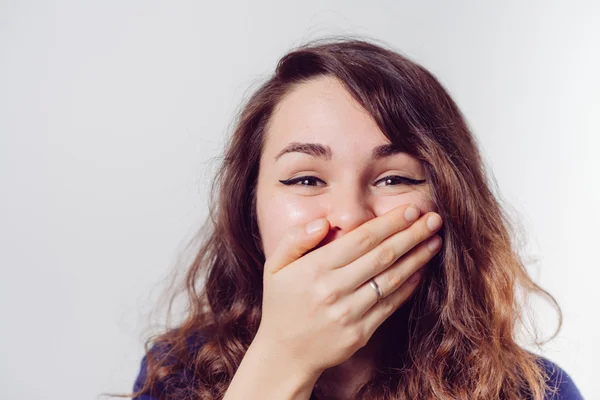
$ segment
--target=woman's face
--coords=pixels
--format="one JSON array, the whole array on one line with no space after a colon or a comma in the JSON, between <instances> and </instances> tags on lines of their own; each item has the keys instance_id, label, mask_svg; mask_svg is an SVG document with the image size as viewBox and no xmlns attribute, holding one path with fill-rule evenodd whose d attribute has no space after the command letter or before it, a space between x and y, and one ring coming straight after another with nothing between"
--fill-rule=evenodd
<instances>
[{"instance_id":1,"label":"woman's face","mask_svg":"<svg viewBox=\"0 0 600 400\"><path fill-rule=\"evenodd\" d=\"M320 77L297 87L284 98L275 110L271 120L260 162L257 191L257 216L264 254L267 260L276 247L286 229L291 226L309 222L320 217L327 217L331 229L317 248L341 237L369 220L385 213L391 209L404 204L415 204L421 208L422 212L437 211L430 197L430 183L412 184L404 183L395 176L419 180L425 179L424 169L417 159L405 153L398 152L373 158L373 149L390 143L367 112L356 102L337 79L329 77ZM279 181L293 180L300 177L309 177L287 185ZM289 148L294 143L312 145L303 147Z\"/></svg>"}]
</instances>

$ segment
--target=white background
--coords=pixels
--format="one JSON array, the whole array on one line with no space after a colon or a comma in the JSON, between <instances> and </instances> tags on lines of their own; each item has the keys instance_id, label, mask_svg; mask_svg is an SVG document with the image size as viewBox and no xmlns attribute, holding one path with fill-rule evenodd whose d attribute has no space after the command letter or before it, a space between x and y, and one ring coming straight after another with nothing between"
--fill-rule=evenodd
<instances>
[{"instance_id":1,"label":"white background","mask_svg":"<svg viewBox=\"0 0 600 400\"><path fill-rule=\"evenodd\" d=\"M219 156L236 109L256 84L272 72L277 60L294 45L329 34L366 35L386 42L431 70L447 88L467 117L505 202L512 207L526 234L525 255L538 261L528 266L535 280L557 297L565 316L560 336L545 347L544 354L571 374L586 399L600 399L596 384L600 353L598 232L600 195L600 96L600 2L590 1L506 1L499 5L474 1L301 1L206 2L196 1L15 1L0 2L0 280L0 397L7 399L92 399L102 392L128 392L138 371L144 336L151 331L148 314L185 244L207 215L206 192L214 169L210 158ZM543 338L552 333L557 321L551 307L543 305L537 310Z\"/></svg>"}]
</instances>

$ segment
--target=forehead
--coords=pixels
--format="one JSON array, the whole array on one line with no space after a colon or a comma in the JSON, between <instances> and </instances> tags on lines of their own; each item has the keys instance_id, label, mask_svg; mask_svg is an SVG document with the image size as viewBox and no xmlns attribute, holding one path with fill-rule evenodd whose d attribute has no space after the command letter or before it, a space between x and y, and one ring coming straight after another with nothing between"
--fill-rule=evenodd
<instances>
[{"instance_id":1,"label":"forehead","mask_svg":"<svg viewBox=\"0 0 600 400\"><path fill-rule=\"evenodd\" d=\"M265 152L272 151L292 141L315 142L326 144L333 148L354 143L363 146L369 146L368 151L377 144L390 143L368 112L357 102L337 79L330 77L319 77L308 82L300 84L283 98L275 109L268 126Z\"/></svg>"}]
</instances>

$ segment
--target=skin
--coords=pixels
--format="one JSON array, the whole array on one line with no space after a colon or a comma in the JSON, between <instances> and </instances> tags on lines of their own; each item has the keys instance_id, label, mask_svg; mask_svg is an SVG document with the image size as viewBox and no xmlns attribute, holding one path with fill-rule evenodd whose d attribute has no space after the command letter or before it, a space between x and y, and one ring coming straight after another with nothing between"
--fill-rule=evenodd
<instances>
[{"instance_id":1,"label":"skin","mask_svg":"<svg viewBox=\"0 0 600 400\"><path fill-rule=\"evenodd\" d=\"M279 103L270 122L260 164L257 188L257 218L264 253L267 260L288 227L324 217L329 221L330 231L315 249L338 239L368 221L404 204L416 204L420 209L422 215L430 211L437 211L430 197L430 187L427 182L415 185L380 179L392 175L420 180L426 178L421 161L403 152L375 161L371 157L372 148L391 143L367 112L356 102L337 79L330 77L320 77L298 86ZM343 397L369 376L374 352L378 345L377 332L368 343L345 362L324 372L319 382L332 382L331 390ZM332 155L330 160L299 152L288 153L275 160L276 155L292 142L317 143L330 148ZM287 186L279 181L312 175L315 179L306 180ZM337 388L334 382L344 382Z\"/></svg>"}]
</instances>

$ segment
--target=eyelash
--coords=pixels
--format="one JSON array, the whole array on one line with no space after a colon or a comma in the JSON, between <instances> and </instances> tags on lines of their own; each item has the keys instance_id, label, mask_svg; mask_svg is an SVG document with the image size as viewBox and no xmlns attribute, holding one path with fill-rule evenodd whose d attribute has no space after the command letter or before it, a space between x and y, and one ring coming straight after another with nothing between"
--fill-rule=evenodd
<instances>
[{"instance_id":1,"label":"eyelash","mask_svg":"<svg viewBox=\"0 0 600 400\"><path fill-rule=\"evenodd\" d=\"M425 182L425 180L416 180L396 175L390 175L382 178L375 182L376 184L382 181L391 179L392 180L396 180L402 182L399 184L404 184L413 185L420 184ZM291 186L306 180L318 180L322 182L322 180L313 176L303 176L297 178L285 180L281 180L279 181L285 185ZM298 185L301 186L316 186L314 185ZM393 184L391 185L384 185L387 186L399 186Z\"/></svg>"}]
</instances>

